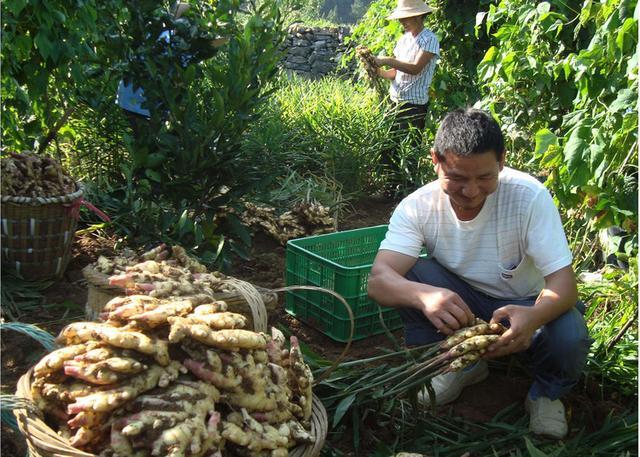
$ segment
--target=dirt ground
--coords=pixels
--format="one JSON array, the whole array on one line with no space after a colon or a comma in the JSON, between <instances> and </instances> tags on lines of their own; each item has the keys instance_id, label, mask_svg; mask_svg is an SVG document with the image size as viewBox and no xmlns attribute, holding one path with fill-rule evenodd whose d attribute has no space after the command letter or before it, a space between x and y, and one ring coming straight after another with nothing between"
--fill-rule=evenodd
<instances>
[{"instance_id":1,"label":"dirt ground","mask_svg":"<svg viewBox=\"0 0 640 457\"><path fill-rule=\"evenodd\" d=\"M25 316L22 321L37 324L54 334L69 322L82 320L87 294L86 286L83 281L81 269L102 254L108 255L113 254L117 240L84 236L75 241L73 256L64 278L46 291L46 303L65 303L63 307L45 308ZM485 422L512 403L522 401L528 389L529 382L525 376L508 376L503 369L491 374L486 381L466 389L459 400L447 411L471 420ZM258 286L274 288L284 286L285 248L264 235L256 234L251 260L235 262L229 274ZM18 379L42 356L43 350L34 340L21 334L3 330L1 344L2 365L1 378L2 393L13 393ZM597 386L584 386L566 400L569 415L580 415L588 418L588 428L598 429L609 412L621 409L620 400L613 398L602 399ZM387 223L396 202L370 197L353 204L339 221L339 230L366 227ZM292 332L319 354L333 361L343 350L344 344L335 342L323 334L291 317L281 308L270 317L270 324L281 323L290 328ZM354 342L346 359L359 359L380 353L381 348L392 348L391 343L383 334ZM3 456L23 456L26 452L23 437L3 424L1 448ZM348 444L338 442L333 444L350 456ZM402 331L397 331L393 336L402 341Z\"/></svg>"}]
</instances>

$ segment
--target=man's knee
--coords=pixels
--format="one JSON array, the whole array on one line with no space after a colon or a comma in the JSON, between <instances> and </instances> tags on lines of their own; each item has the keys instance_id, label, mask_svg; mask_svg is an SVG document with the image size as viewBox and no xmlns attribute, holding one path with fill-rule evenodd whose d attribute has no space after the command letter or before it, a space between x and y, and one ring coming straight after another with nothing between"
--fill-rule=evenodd
<instances>
[{"instance_id":1,"label":"man's knee","mask_svg":"<svg viewBox=\"0 0 640 457\"><path fill-rule=\"evenodd\" d=\"M582 370L592 341L588 334L588 331L584 319L580 312L574 308L553 321L545 325L542 330L545 342L544 350L549 352L546 354L561 371L578 376Z\"/></svg>"}]
</instances>

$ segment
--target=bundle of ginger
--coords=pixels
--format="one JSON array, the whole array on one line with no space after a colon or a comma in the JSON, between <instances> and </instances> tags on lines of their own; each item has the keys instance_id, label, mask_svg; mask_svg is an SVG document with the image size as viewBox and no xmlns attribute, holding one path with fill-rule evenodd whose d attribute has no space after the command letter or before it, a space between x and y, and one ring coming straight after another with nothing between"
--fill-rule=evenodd
<instances>
[{"instance_id":1,"label":"bundle of ginger","mask_svg":"<svg viewBox=\"0 0 640 457\"><path fill-rule=\"evenodd\" d=\"M33 399L45 413L58 433L68 438L73 446L106 457L142 456L199 456L215 454L253 456L285 456L294 445L315 441L309 430L312 395L312 374L302 358L298 341L292 336L288 350L283 334L273 328L270 336L245 329L247 319L239 314L228 312L225 302L198 303L187 299L160 299L144 295L113 298L104 308L100 322L81 322L70 324L61 331L57 341L64 346L42 358L34 368Z\"/></svg>"},{"instance_id":2,"label":"bundle of ginger","mask_svg":"<svg viewBox=\"0 0 640 457\"><path fill-rule=\"evenodd\" d=\"M311 201L298 203L290 210L277 215L276 208L244 201L245 209L240 218L245 225L262 230L279 242L284 245L291 239L330 232L335 229L335 218L330 208L319 203Z\"/></svg>"}]
</instances>

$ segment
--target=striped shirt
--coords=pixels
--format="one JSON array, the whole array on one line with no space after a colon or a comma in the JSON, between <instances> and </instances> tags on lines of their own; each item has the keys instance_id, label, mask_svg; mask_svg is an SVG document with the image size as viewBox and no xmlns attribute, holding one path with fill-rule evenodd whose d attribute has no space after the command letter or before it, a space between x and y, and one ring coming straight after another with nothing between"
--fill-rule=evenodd
<instances>
[{"instance_id":1,"label":"striped shirt","mask_svg":"<svg viewBox=\"0 0 640 457\"><path fill-rule=\"evenodd\" d=\"M429 99L428 90L434 75L436 64L440 54L440 44L435 34L431 31L425 28L415 37L409 32L405 33L399 40L394 49L394 55L398 60L414 63L420 51L425 51L434 54L434 56L417 75L410 75L397 69L395 79L391 82L390 93L391 99L395 102L408 103L422 105L427 104Z\"/></svg>"},{"instance_id":2,"label":"striped shirt","mask_svg":"<svg viewBox=\"0 0 640 457\"><path fill-rule=\"evenodd\" d=\"M571 264L572 258L558 211L548 190L534 178L524 173L506 167L500 172L498 189L488 196L479 214L472 220L462 221L457 218L448 197L442 190L438 180L424 186L405 198L398 206L392 216L386 237L380 245L380 249L390 250L417 258L422 247L443 266L478 290L497 298L523 298L537 295L544 285L544 277Z\"/></svg>"}]
</instances>

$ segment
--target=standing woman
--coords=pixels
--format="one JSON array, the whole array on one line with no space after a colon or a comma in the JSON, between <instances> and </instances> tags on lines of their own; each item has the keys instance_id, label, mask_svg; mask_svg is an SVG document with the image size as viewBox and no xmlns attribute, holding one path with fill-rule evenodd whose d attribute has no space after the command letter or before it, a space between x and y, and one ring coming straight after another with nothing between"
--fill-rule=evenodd
<instances>
[{"instance_id":1,"label":"standing woman","mask_svg":"<svg viewBox=\"0 0 640 457\"><path fill-rule=\"evenodd\" d=\"M402 131L408 131L410 125L416 128L421 132L424 130L429 98L429 90L440 53L440 44L435 34L424 26L424 18L434 10L420 0L398 0L398 5L387 19L392 20L399 20L405 32L394 47L394 57L380 56L374 58L378 67L391 67L387 69L379 68L378 72L381 77L391 80L390 97L399 110L395 128ZM390 156L398 152L385 151L383 155L383 162L397 170L397 166ZM419 145L420 135L414 143Z\"/></svg>"},{"instance_id":2,"label":"standing woman","mask_svg":"<svg viewBox=\"0 0 640 457\"><path fill-rule=\"evenodd\" d=\"M391 20L398 19L405 32L396 45L394 51L394 57L378 56L375 60L379 67L386 66L391 69L379 69L379 73L383 78L391 80L390 97L406 115L400 117L410 118L409 123L421 130L424 129L429 98L428 91L435 71L436 63L440 54L440 44L435 34L424 26L424 17L433 11L430 7L420 0L398 0L398 6L387 19Z\"/></svg>"}]
</instances>

